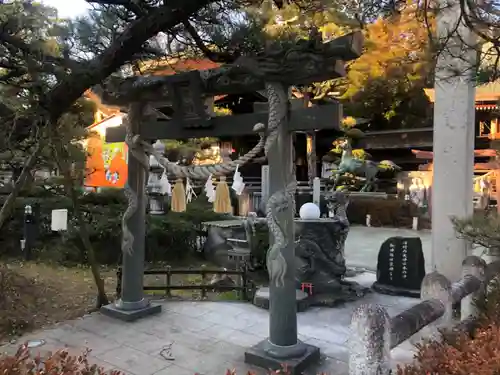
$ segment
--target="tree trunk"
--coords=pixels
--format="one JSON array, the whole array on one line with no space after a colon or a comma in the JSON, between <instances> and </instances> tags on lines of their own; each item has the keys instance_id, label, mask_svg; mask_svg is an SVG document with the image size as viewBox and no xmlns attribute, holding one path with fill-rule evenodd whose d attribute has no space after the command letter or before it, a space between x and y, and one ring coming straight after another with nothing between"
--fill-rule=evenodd
<instances>
[{"instance_id":1,"label":"tree trunk","mask_svg":"<svg viewBox=\"0 0 500 375\"><path fill-rule=\"evenodd\" d=\"M62 155L60 156L58 152L54 150L55 158L57 165L64 177L65 190L70 197L72 202L73 212L78 222L80 238L82 242L87 258L97 289L97 294L96 307L98 308L109 303L106 293L104 283L101 277L99 266L96 259L93 247L91 243L86 223L78 201L78 196L73 179L70 166L66 163L61 162L61 156L62 156L62 160L70 160L70 157L63 146L59 147L55 146L62 151Z\"/></svg>"}]
</instances>

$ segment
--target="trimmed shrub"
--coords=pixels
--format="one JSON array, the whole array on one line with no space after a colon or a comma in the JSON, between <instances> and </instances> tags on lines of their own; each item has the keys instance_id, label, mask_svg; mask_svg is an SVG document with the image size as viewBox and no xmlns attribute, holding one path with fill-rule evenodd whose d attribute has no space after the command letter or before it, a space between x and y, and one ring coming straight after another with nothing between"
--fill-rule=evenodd
<instances>
[{"instance_id":1,"label":"trimmed shrub","mask_svg":"<svg viewBox=\"0 0 500 375\"><path fill-rule=\"evenodd\" d=\"M452 221L455 229L461 238L471 242L472 244L482 246L490 250L495 254L500 252L500 217L496 211L488 211L476 210L471 216L464 218L452 217Z\"/></svg>"},{"instance_id":2,"label":"trimmed shrub","mask_svg":"<svg viewBox=\"0 0 500 375\"><path fill-rule=\"evenodd\" d=\"M50 227L51 213L52 209L68 209L71 213L71 201L65 197L19 197L16 201L14 207L14 212L4 225L1 232L0 239L0 255L7 256L20 256L20 241L23 237L24 215L24 210L26 205L30 205L37 219L36 232L37 238L43 241L46 245L51 246L52 240L60 236L52 232ZM0 196L0 205L3 205L6 196Z\"/></svg>"},{"instance_id":3,"label":"trimmed shrub","mask_svg":"<svg viewBox=\"0 0 500 375\"><path fill-rule=\"evenodd\" d=\"M402 228L412 228L413 217L419 217L420 228L430 229L430 221L423 218L417 206L410 202L398 199L379 199L357 198L351 198L347 210L347 215L351 224L366 225L366 215L371 215L371 225L379 227L384 226Z\"/></svg>"},{"instance_id":4,"label":"trimmed shrub","mask_svg":"<svg viewBox=\"0 0 500 375\"><path fill-rule=\"evenodd\" d=\"M5 226L0 237L0 256L21 256L20 244L23 234L24 207L28 204L32 206L37 218L37 237L33 257L41 259L48 259L62 263L86 263L85 253L80 237L80 229L77 221L73 216L70 198L53 197L21 197L16 201L15 212ZM202 229L201 222L219 220L227 216L215 213L205 197L199 197L189 204L186 212L180 213L170 212L164 215L148 216L147 228L146 257L147 261L167 261L181 259L193 254L197 246L197 241ZM87 228L98 262L102 264L114 264L120 261L121 251L121 219L126 207L126 201L122 191L109 189L99 193L82 194L79 199L80 207L87 222ZM52 209L68 209L69 218L68 231L62 234L52 232L50 225ZM5 197L0 197L0 205Z\"/></svg>"}]
</instances>

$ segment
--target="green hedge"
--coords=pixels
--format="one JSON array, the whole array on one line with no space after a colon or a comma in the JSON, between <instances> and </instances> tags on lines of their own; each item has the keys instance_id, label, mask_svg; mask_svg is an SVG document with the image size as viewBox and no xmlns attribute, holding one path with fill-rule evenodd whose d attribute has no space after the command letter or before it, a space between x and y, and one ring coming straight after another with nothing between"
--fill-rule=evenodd
<instances>
[{"instance_id":1,"label":"green hedge","mask_svg":"<svg viewBox=\"0 0 500 375\"><path fill-rule=\"evenodd\" d=\"M20 240L23 236L23 214L25 205L30 204L37 213L38 221L38 229L36 245L34 252L34 257L63 262L81 263L86 261L79 233L79 226L73 215L71 201L65 197L43 196L35 197L21 197L17 199L14 213L0 233L0 255L7 256L21 256ZM200 231L202 222L223 219L224 215L214 213L204 197L200 197L189 204L185 213L170 212L160 216L151 216L147 217L146 257L147 261L165 261L181 259L193 254ZM79 199L80 206L85 215L90 238L98 261L103 264L113 264L119 262L121 253L120 245L121 239L121 218L126 208L126 201L121 190L107 190L100 193L92 193L81 195ZM50 225L52 209L68 209L69 219L69 227L67 232L62 235L51 231ZM0 204L4 201L6 197L0 197Z\"/></svg>"},{"instance_id":2,"label":"green hedge","mask_svg":"<svg viewBox=\"0 0 500 375\"><path fill-rule=\"evenodd\" d=\"M30 196L23 196L18 198L15 205L15 212L0 233L0 256L21 256L20 240L23 236L23 214L25 205L30 204L39 215L38 236L34 253L35 257L49 259L61 262L81 263L86 261L79 234L79 228L72 215L71 201L66 197L52 195L43 190L30 191ZM180 260L193 254L200 231L202 222L224 219L225 215L215 214L205 197L201 196L188 205L187 211L183 213L169 213L159 216L151 216L147 217L146 260L151 261L165 261ZM87 220L90 238L95 250L98 261L103 264L114 264L120 261L121 218L126 208L126 200L121 190L109 189L99 193L82 194L78 200ZM359 199L352 199L348 207L348 216L351 224L365 224L367 214L371 215L372 226L411 227L412 218L419 215L417 208L407 202L399 200ZM52 209L68 208L70 219L68 232L63 235L51 232L50 224ZM265 263L265 254L268 234L266 228L259 228L255 258L261 263ZM0 205L5 200L5 196L0 196ZM422 221L424 227L429 227L428 223Z\"/></svg>"},{"instance_id":3,"label":"green hedge","mask_svg":"<svg viewBox=\"0 0 500 375\"><path fill-rule=\"evenodd\" d=\"M351 224L360 225L366 225L366 217L369 213L371 217L371 225L379 227L412 228L413 217L419 217L419 224L421 229L430 229L430 221L422 217L422 213L416 205L410 202L399 199L387 199L351 198L350 202L347 208L347 216Z\"/></svg>"}]
</instances>

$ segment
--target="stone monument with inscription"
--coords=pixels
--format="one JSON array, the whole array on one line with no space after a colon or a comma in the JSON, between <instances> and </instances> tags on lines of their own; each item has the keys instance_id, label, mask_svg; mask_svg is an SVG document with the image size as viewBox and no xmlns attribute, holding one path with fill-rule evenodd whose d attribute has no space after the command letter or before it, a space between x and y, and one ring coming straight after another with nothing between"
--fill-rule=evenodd
<instances>
[{"instance_id":1,"label":"stone monument with inscription","mask_svg":"<svg viewBox=\"0 0 500 375\"><path fill-rule=\"evenodd\" d=\"M377 281L373 284L372 288L379 293L420 298L420 287L425 274L425 264L421 240L417 237L391 237L382 244L378 255L377 270Z\"/></svg>"}]
</instances>

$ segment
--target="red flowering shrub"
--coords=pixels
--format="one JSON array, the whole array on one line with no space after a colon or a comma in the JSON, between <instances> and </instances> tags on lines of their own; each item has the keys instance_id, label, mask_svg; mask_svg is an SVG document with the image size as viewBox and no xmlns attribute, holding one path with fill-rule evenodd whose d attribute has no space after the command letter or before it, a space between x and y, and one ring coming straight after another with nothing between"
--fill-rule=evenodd
<instances>
[{"instance_id":1,"label":"red flowering shrub","mask_svg":"<svg viewBox=\"0 0 500 375\"><path fill-rule=\"evenodd\" d=\"M397 375L500 375L500 326L493 324L484 328L480 328L475 331L472 338L468 335L464 334L457 337L451 341L446 340L442 342L434 341L419 346L415 364L406 366L404 368L398 367Z\"/></svg>"},{"instance_id":2,"label":"red flowering shrub","mask_svg":"<svg viewBox=\"0 0 500 375\"><path fill-rule=\"evenodd\" d=\"M108 372L94 364L89 364L88 357L90 349L78 356L72 356L65 350L61 350L42 358L40 355L32 356L29 351L26 345L21 345L15 355L11 356L3 355L0 358L0 374L5 375L58 375L62 374L67 375L101 375L105 374L116 375L122 374L118 371L114 371Z\"/></svg>"},{"instance_id":3,"label":"red flowering shrub","mask_svg":"<svg viewBox=\"0 0 500 375\"><path fill-rule=\"evenodd\" d=\"M500 375L500 281L497 277L491 279L485 295L474 302L480 313L481 317L477 322L479 327L470 334L458 334L451 332L444 333L442 342L436 341L429 342L418 346L415 364L398 368L397 375ZM490 267L488 273L498 274L498 267ZM491 278L492 274L486 277Z\"/></svg>"},{"instance_id":4,"label":"red flowering shrub","mask_svg":"<svg viewBox=\"0 0 500 375\"><path fill-rule=\"evenodd\" d=\"M106 374L111 375L121 375L121 371L108 371L94 364L89 363L88 357L90 350L85 351L79 356L73 356L63 349L56 352L45 357L41 357L40 355L32 356L26 345L21 345L14 356L2 355L0 358L0 375L102 375ZM269 375L289 375L290 373L284 366L281 370L269 371ZM250 371L245 374L238 374L233 370L228 369L224 375L254 375Z\"/></svg>"}]
</instances>

